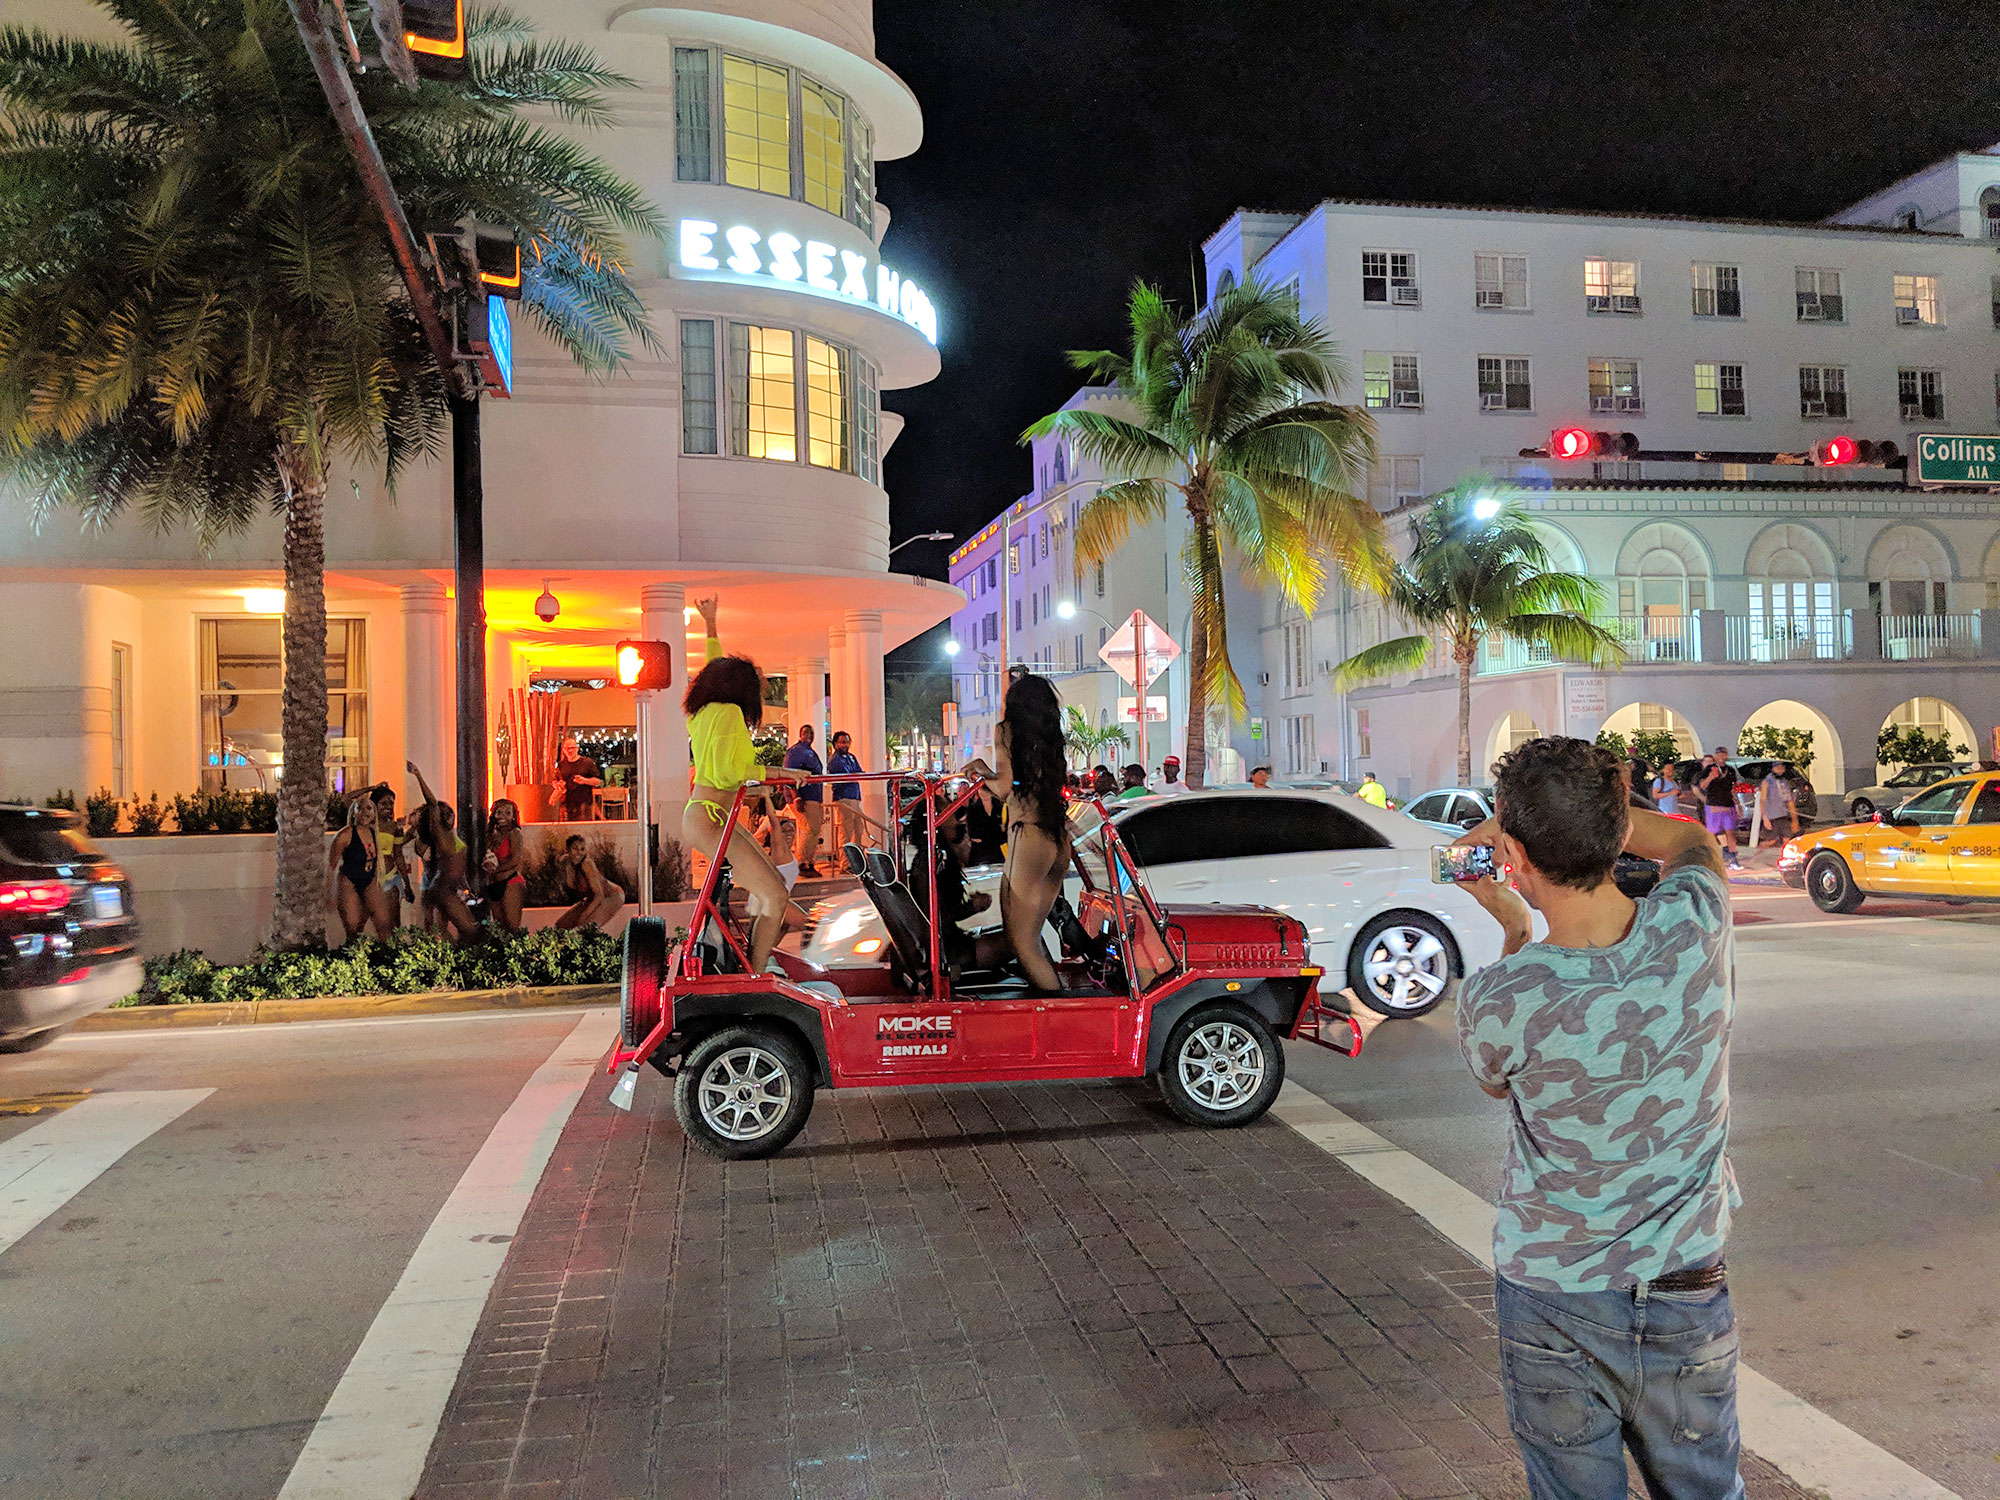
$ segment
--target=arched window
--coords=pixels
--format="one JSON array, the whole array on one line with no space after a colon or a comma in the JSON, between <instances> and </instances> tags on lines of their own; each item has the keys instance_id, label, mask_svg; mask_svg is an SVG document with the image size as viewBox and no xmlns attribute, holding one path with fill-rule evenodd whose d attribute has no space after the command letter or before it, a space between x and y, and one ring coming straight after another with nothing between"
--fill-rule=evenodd
<instances>
[{"instance_id":1,"label":"arched window","mask_svg":"<svg viewBox=\"0 0 2000 1500\"><path fill-rule=\"evenodd\" d=\"M1232 269L1225 268L1218 277L1215 286L1214 299L1218 301L1236 288L1237 279Z\"/></svg>"},{"instance_id":2,"label":"arched window","mask_svg":"<svg viewBox=\"0 0 2000 1500\"><path fill-rule=\"evenodd\" d=\"M1628 642L1628 650L1641 659L1672 660L1689 658L1694 651L1693 612L1709 607L1710 568L1708 556L1700 541L1682 526L1657 522L1634 531L1621 549L1618 562L1619 626Z\"/></svg>"},{"instance_id":3,"label":"arched window","mask_svg":"<svg viewBox=\"0 0 2000 1500\"><path fill-rule=\"evenodd\" d=\"M1746 562L1749 591L1750 659L1761 661L1839 658L1842 644L1836 617L1834 561L1831 550L1817 532L1803 526L1786 524L1770 527L1752 543Z\"/></svg>"},{"instance_id":4,"label":"arched window","mask_svg":"<svg viewBox=\"0 0 2000 1500\"><path fill-rule=\"evenodd\" d=\"M1937 536L1921 526L1905 524L1889 527L1879 534L1870 548L1868 562L1869 594L1875 613L1897 620L1946 614L1947 585L1953 571L1951 560Z\"/></svg>"},{"instance_id":5,"label":"arched window","mask_svg":"<svg viewBox=\"0 0 2000 1500\"><path fill-rule=\"evenodd\" d=\"M1983 237L1989 239L2000 239L2000 184L1983 189L1979 197L1981 227L1980 232Z\"/></svg>"}]
</instances>

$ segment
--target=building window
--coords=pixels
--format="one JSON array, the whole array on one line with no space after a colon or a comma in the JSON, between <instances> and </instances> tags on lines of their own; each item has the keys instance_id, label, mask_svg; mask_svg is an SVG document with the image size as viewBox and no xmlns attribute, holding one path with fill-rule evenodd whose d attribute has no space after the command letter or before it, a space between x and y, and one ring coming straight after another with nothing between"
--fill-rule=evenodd
<instances>
[{"instance_id":1,"label":"building window","mask_svg":"<svg viewBox=\"0 0 2000 1500\"><path fill-rule=\"evenodd\" d=\"M1493 253L1475 253L1475 307L1480 310L1528 310L1528 258L1524 255Z\"/></svg>"},{"instance_id":2,"label":"building window","mask_svg":"<svg viewBox=\"0 0 2000 1500\"><path fill-rule=\"evenodd\" d=\"M725 184L785 196L792 195L789 76L787 69L731 55L722 58Z\"/></svg>"},{"instance_id":3,"label":"building window","mask_svg":"<svg viewBox=\"0 0 2000 1500\"><path fill-rule=\"evenodd\" d=\"M792 330L731 323L730 328L732 453L738 456L797 461L797 388L794 337Z\"/></svg>"},{"instance_id":4,"label":"building window","mask_svg":"<svg viewBox=\"0 0 2000 1500\"><path fill-rule=\"evenodd\" d=\"M1012 601L1012 631L1019 633L1022 629L1023 604L1019 598Z\"/></svg>"},{"instance_id":5,"label":"building window","mask_svg":"<svg viewBox=\"0 0 2000 1500\"><path fill-rule=\"evenodd\" d=\"M1990 288L1991 311L1994 327L2000 327L2000 276L1991 277Z\"/></svg>"},{"instance_id":6,"label":"building window","mask_svg":"<svg viewBox=\"0 0 2000 1500\"><path fill-rule=\"evenodd\" d=\"M851 372L849 351L808 334L805 340L807 462L822 468L848 470L851 464L850 433Z\"/></svg>"},{"instance_id":7,"label":"building window","mask_svg":"<svg viewBox=\"0 0 2000 1500\"><path fill-rule=\"evenodd\" d=\"M1905 421L1942 421L1945 417L1944 372L1934 369L1901 368L1898 372L1899 400L1901 419Z\"/></svg>"},{"instance_id":8,"label":"building window","mask_svg":"<svg viewBox=\"0 0 2000 1500\"><path fill-rule=\"evenodd\" d=\"M1711 416L1743 416L1747 414L1742 368L1741 364L1697 363L1694 368L1694 381L1697 414Z\"/></svg>"},{"instance_id":9,"label":"building window","mask_svg":"<svg viewBox=\"0 0 2000 1500\"><path fill-rule=\"evenodd\" d=\"M281 778L283 763L282 720L283 655L281 618L276 617L237 617L200 620L199 716L202 789L274 790ZM357 619L328 619L326 637L327 726L326 767L328 789L341 793L368 786L365 622Z\"/></svg>"},{"instance_id":10,"label":"building window","mask_svg":"<svg viewBox=\"0 0 2000 1500\"><path fill-rule=\"evenodd\" d=\"M1414 252L1371 250L1361 253L1362 298L1364 302L1406 307L1420 306L1420 293Z\"/></svg>"},{"instance_id":11,"label":"building window","mask_svg":"<svg viewBox=\"0 0 2000 1500\"><path fill-rule=\"evenodd\" d=\"M129 734L132 680L132 649L129 645L113 642L111 658L111 744L112 774L111 789L114 795L122 798L132 795L129 753Z\"/></svg>"},{"instance_id":12,"label":"building window","mask_svg":"<svg viewBox=\"0 0 2000 1500\"><path fill-rule=\"evenodd\" d=\"M712 455L718 453L718 435L716 418L717 378L715 325L713 321L689 319L680 322L681 379L684 453Z\"/></svg>"},{"instance_id":13,"label":"building window","mask_svg":"<svg viewBox=\"0 0 2000 1500\"><path fill-rule=\"evenodd\" d=\"M1366 407L1375 408L1421 409L1423 403L1417 354L1409 353L1370 353L1364 353L1364 389Z\"/></svg>"},{"instance_id":14,"label":"building window","mask_svg":"<svg viewBox=\"0 0 2000 1500\"><path fill-rule=\"evenodd\" d=\"M1631 315L1641 313L1641 303L1637 285L1638 263L1591 258L1585 262L1587 312Z\"/></svg>"},{"instance_id":15,"label":"building window","mask_svg":"<svg viewBox=\"0 0 2000 1500\"><path fill-rule=\"evenodd\" d=\"M1933 276L1897 274L1893 279L1897 323L1901 325L1924 326L1937 326L1943 323L1937 278Z\"/></svg>"},{"instance_id":16,"label":"building window","mask_svg":"<svg viewBox=\"0 0 2000 1500\"><path fill-rule=\"evenodd\" d=\"M850 127L850 183L849 217L854 224L872 237L875 200L875 173L872 153L873 143L872 128L857 112L852 115Z\"/></svg>"},{"instance_id":17,"label":"building window","mask_svg":"<svg viewBox=\"0 0 2000 1500\"><path fill-rule=\"evenodd\" d=\"M843 97L808 80L801 80L800 93L805 202L839 216L843 209L846 186L847 160Z\"/></svg>"},{"instance_id":18,"label":"building window","mask_svg":"<svg viewBox=\"0 0 2000 1500\"><path fill-rule=\"evenodd\" d=\"M1355 713L1356 752L1358 758L1366 759L1372 756L1370 732L1370 711L1366 709L1357 709Z\"/></svg>"},{"instance_id":19,"label":"building window","mask_svg":"<svg viewBox=\"0 0 2000 1500\"><path fill-rule=\"evenodd\" d=\"M1301 289L1301 277L1294 276L1279 287L1276 292L1277 298L1287 305L1294 317L1300 316L1302 304Z\"/></svg>"},{"instance_id":20,"label":"building window","mask_svg":"<svg viewBox=\"0 0 2000 1500\"><path fill-rule=\"evenodd\" d=\"M1311 646L1311 622L1305 618L1286 621L1282 630L1282 648L1283 656L1281 678L1283 696L1291 697L1308 692L1312 685L1310 664Z\"/></svg>"},{"instance_id":21,"label":"building window","mask_svg":"<svg viewBox=\"0 0 2000 1500\"><path fill-rule=\"evenodd\" d=\"M1095 598L1105 598L1106 590L1105 562L1099 561L1094 566L1094 580Z\"/></svg>"},{"instance_id":22,"label":"building window","mask_svg":"<svg viewBox=\"0 0 2000 1500\"><path fill-rule=\"evenodd\" d=\"M1484 411L1532 411L1531 361L1526 357L1506 356L1479 356L1477 362L1480 408Z\"/></svg>"},{"instance_id":23,"label":"building window","mask_svg":"<svg viewBox=\"0 0 2000 1500\"><path fill-rule=\"evenodd\" d=\"M856 473L870 483L880 484L880 429L879 374L872 362L858 355L854 358L857 375L855 397Z\"/></svg>"},{"instance_id":24,"label":"building window","mask_svg":"<svg viewBox=\"0 0 2000 1500\"><path fill-rule=\"evenodd\" d=\"M1692 268L1692 311L1695 316L1736 318L1741 316L1741 302L1739 268L1733 265L1711 264L1695 264Z\"/></svg>"},{"instance_id":25,"label":"building window","mask_svg":"<svg viewBox=\"0 0 2000 1500\"><path fill-rule=\"evenodd\" d=\"M1844 323L1844 300L1841 287L1841 273L1837 270L1818 268L1795 268L1797 321Z\"/></svg>"},{"instance_id":26,"label":"building window","mask_svg":"<svg viewBox=\"0 0 2000 1500\"><path fill-rule=\"evenodd\" d=\"M1800 400L1801 416L1805 418L1847 418L1848 408L1844 366L1805 365L1799 368Z\"/></svg>"},{"instance_id":27,"label":"building window","mask_svg":"<svg viewBox=\"0 0 2000 1500\"><path fill-rule=\"evenodd\" d=\"M710 77L711 52L707 49L675 48L674 53L676 148L676 179L683 181L709 182L712 178L712 133L713 105Z\"/></svg>"},{"instance_id":28,"label":"building window","mask_svg":"<svg viewBox=\"0 0 2000 1500\"><path fill-rule=\"evenodd\" d=\"M1590 408L1593 413L1643 414L1644 406L1640 383L1640 365L1637 359L1602 357L1588 360Z\"/></svg>"},{"instance_id":29,"label":"building window","mask_svg":"<svg viewBox=\"0 0 2000 1500\"><path fill-rule=\"evenodd\" d=\"M1370 498L1378 510L1388 510L1424 499L1421 455L1380 455L1371 473Z\"/></svg>"},{"instance_id":30,"label":"building window","mask_svg":"<svg viewBox=\"0 0 2000 1500\"><path fill-rule=\"evenodd\" d=\"M1317 770L1317 754L1312 714L1288 717L1284 721L1286 750L1285 769L1287 775L1302 775Z\"/></svg>"}]
</instances>

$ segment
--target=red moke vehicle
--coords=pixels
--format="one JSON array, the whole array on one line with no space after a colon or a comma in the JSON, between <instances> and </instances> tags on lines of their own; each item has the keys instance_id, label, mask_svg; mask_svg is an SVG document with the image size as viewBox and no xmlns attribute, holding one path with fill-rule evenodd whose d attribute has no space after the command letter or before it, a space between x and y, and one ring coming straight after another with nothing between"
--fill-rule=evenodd
<instances>
[{"instance_id":1,"label":"red moke vehicle","mask_svg":"<svg viewBox=\"0 0 2000 1500\"><path fill-rule=\"evenodd\" d=\"M685 939L671 944L659 919L634 919L627 929L613 1101L629 1110L642 1062L675 1078L675 1111L686 1136L713 1155L733 1159L765 1157L780 1150L805 1126L816 1089L1154 1076L1169 1109L1186 1122L1225 1129L1258 1119L1275 1100L1286 1071L1280 1037L1317 1042L1352 1058L1360 1052L1361 1032L1344 1008L1323 1007L1302 923L1280 912L1254 906L1159 906L1099 804L1086 802L1074 843L1081 896L1073 909L1060 900L1050 922L1061 934L1061 991L1037 993L1016 970L954 973L941 945L935 879L923 882L928 901L921 906L889 854L847 847L843 852L882 916L891 944L878 967L825 970L787 953L774 955L784 974L748 972L747 936L730 916L726 860L711 861ZM959 781L882 773L816 780L922 783L931 871L939 869L938 826L969 801L975 790Z\"/></svg>"}]
</instances>

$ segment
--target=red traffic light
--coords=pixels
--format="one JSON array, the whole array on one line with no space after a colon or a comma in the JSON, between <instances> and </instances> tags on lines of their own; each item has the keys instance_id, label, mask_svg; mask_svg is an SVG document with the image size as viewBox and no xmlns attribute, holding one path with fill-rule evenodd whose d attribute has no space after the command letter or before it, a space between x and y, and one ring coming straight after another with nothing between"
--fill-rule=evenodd
<instances>
[{"instance_id":1,"label":"red traffic light","mask_svg":"<svg viewBox=\"0 0 2000 1500\"><path fill-rule=\"evenodd\" d=\"M1834 466L1855 464L1859 456L1858 445L1852 437L1845 435L1837 435L1814 445L1814 462L1820 466Z\"/></svg>"},{"instance_id":2,"label":"red traffic light","mask_svg":"<svg viewBox=\"0 0 2000 1500\"><path fill-rule=\"evenodd\" d=\"M647 640L628 640L618 643L616 654L617 678L620 685L643 691L659 690L671 687L673 680L672 648L666 642Z\"/></svg>"},{"instance_id":3,"label":"red traffic light","mask_svg":"<svg viewBox=\"0 0 2000 1500\"><path fill-rule=\"evenodd\" d=\"M1581 428L1571 427L1556 430L1551 434L1549 452L1551 457L1564 460L1577 460L1591 456L1593 449L1593 433Z\"/></svg>"}]
</instances>

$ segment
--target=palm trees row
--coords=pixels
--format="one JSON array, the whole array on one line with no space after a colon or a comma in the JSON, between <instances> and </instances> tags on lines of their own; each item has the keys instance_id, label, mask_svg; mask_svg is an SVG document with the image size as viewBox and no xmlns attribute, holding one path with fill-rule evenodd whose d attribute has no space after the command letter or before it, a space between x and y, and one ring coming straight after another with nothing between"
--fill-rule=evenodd
<instances>
[{"instance_id":1,"label":"palm trees row","mask_svg":"<svg viewBox=\"0 0 2000 1500\"><path fill-rule=\"evenodd\" d=\"M1602 605L1598 586L1587 577L1552 570L1545 548L1513 498L1487 480L1468 480L1437 497L1412 521L1406 557L1397 559L1381 516L1363 496L1375 455L1374 424L1366 411L1333 400L1350 373L1321 325L1300 317L1295 297L1248 277L1197 312L1183 314L1154 287L1140 282L1129 297L1129 348L1070 352L1072 366L1120 389L1137 415L1129 419L1094 410L1062 409L1029 426L1022 440L1062 435L1110 478L1081 508L1073 539L1076 570L1107 560L1137 529L1165 517L1175 504L1186 518L1181 564L1191 603L1184 775L1190 787L1203 786L1209 705L1218 702L1240 717L1246 700L1228 655L1226 576L1231 569L1310 615L1333 578L1378 594L1403 618L1426 631L1385 641L1340 663L1337 679L1348 685L1423 665L1442 636L1459 676L1458 775L1470 780L1470 685L1479 645L1490 634L1543 645L1565 659L1615 660L1617 640L1587 616Z\"/></svg>"},{"instance_id":2,"label":"palm trees row","mask_svg":"<svg viewBox=\"0 0 2000 1500\"><path fill-rule=\"evenodd\" d=\"M324 565L330 471L337 461L396 477L438 452L447 424L446 378L431 360L377 214L355 171L284 0L99 0L126 33L120 44L85 43L18 26L0 29L0 472L24 490L40 521L67 507L98 528L131 511L155 529L192 528L206 550L273 512L283 521L283 748L273 946L312 946L322 931L326 713ZM609 374L654 339L628 274L624 235L658 236L663 220L642 194L567 135L530 122L531 111L575 130L606 124L612 96L634 86L574 43L538 41L518 17L490 8L470 19L468 80L403 90L381 67L360 74L355 86L411 223L449 226L468 216L516 233L525 250L523 305L534 324L583 368Z\"/></svg>"}]
</instances>

